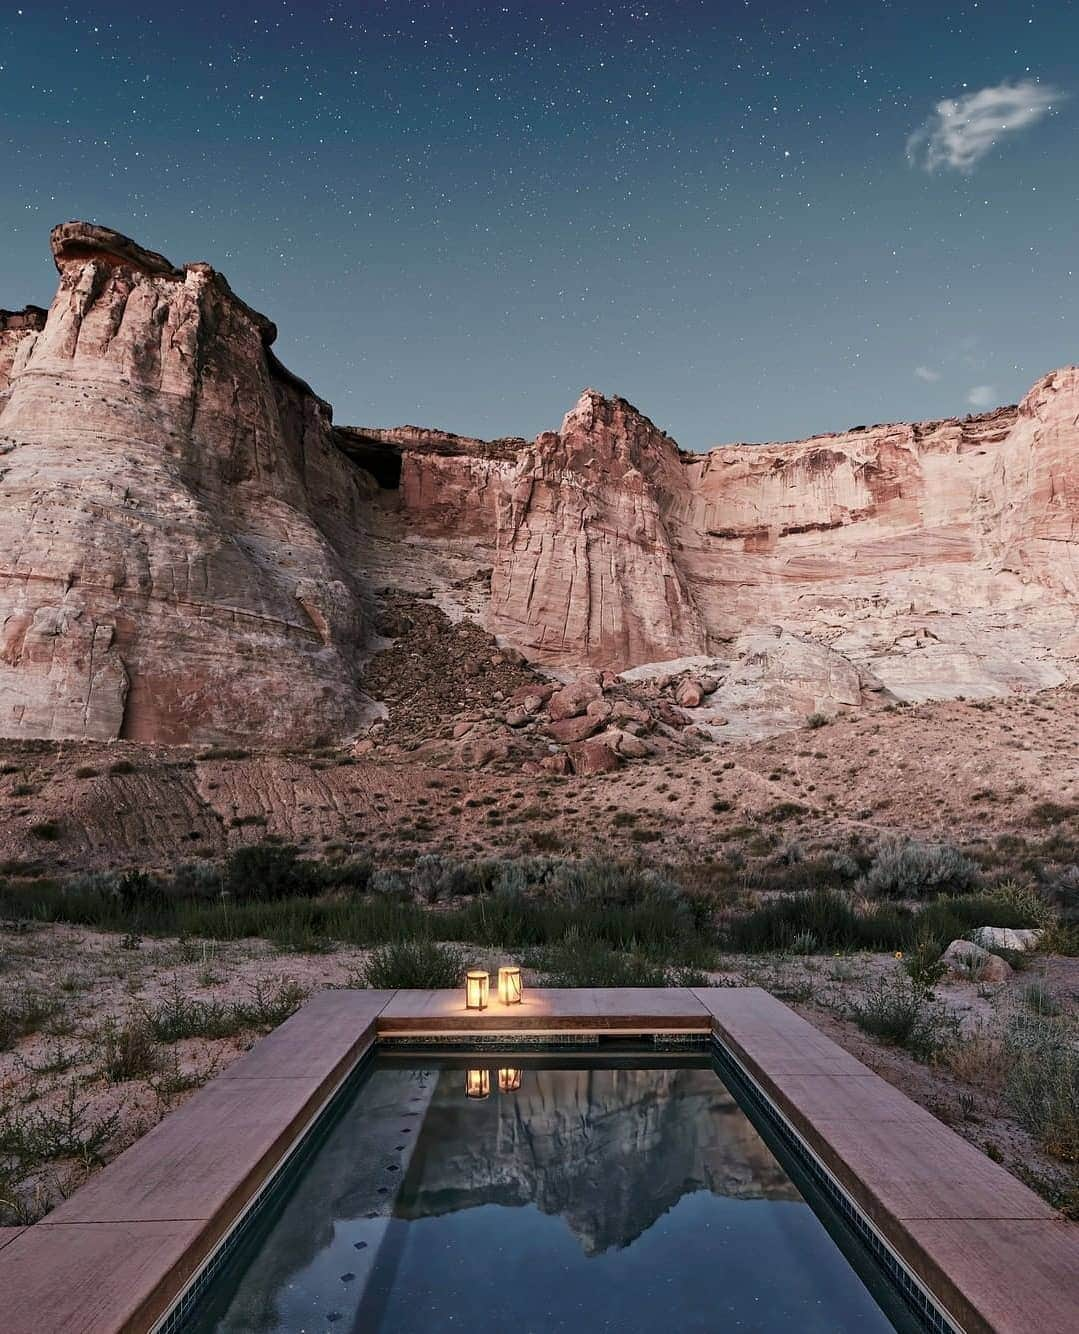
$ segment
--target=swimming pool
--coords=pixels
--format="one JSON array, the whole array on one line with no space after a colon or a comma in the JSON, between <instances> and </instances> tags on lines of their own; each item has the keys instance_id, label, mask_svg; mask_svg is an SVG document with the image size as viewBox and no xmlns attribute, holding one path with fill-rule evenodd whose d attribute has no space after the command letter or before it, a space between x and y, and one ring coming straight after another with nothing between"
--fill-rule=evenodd
<instances>
[{"instance_id":1,"label":"swimming pool","mask_svg":"<svg viewBox=\"0 0 1079 1334\"><path fill-rule=\"evenodd\" d=\"M189 1334L288 1334L324 1330L386 1334L475 1329L551 1334L596 1331L642 1334L731 1330L815 1334L920 1329L880 1268L780 1141L742 1108L710 1054L528 1050L445 1052L381 1049L315 1131L216 1272L181 1327Z\"/></svg>"}]
</instances>

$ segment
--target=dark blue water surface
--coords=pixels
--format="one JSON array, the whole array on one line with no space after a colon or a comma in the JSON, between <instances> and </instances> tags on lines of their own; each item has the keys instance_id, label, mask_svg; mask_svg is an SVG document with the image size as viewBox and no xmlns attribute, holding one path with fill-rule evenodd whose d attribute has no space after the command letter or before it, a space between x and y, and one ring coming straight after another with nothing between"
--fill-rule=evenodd
<instances>
[{"instance_id":1,"label":"dark blue water surface","mask_svg":"<svg viewBox=\"0 0 1079 1334\"><path fill-rule=\"evenodd\" d=\"M520 1334L701 1334L726 1331L872 1334L897 1329L710 1065L703 1060L659 1067L627 1058L611 1066L487 1056L470 1061L487 1072L488 1097L466 1098L467 1070L458 1061L423 1058L380 1058L272 1211L268 1211L217 1279L190 1328L202 1334L295 1334L334 1330L368 1334L428 1334L443 1330L511 1331Z\"/></svg>"}]
</instances>

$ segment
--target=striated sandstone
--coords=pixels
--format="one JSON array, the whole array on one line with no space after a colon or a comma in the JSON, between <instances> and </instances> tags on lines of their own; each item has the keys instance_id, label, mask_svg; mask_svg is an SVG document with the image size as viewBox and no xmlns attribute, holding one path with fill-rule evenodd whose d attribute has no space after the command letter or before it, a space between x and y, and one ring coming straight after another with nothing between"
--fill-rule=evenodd
<instances>
[{"instance_id":1,"label":"striated sandstone","mask_svg":"<svg viewBox=\"0 0 1079 1334\"><path fill-rule=\"evenodd\" d=\"M546 690L524 660L574 683L554 692L549 721L578 717L623 672L639 683L668 678L638 724L693 725L751 736L897 700L992 696L1055 686L1079 678L1079 369L1045 375L1017 406L963 419L865 427L783 444L725 446L692 456L626 401L586 390L555 433L487 441L419 427L334 428L329 407L273 357L274 325L242 302L208 264L177 266L110 229L68 222L52 233L60 286L51 309L0 313L0 731L8 735L190 741L238 738L277 744L353 733L375 715L370 698L410 697L411 660L364 666L381 642L373 606L402 592L431 600L465 659L445 683L422 672L431 728L466 704L460 681L470 674L505 711L540 714ZM592 688L571 710L569 695Z\"/></svg>"},{"instance_id":2,"label":"striated sandstone","mask_svg":"<svg viewBox=\"0 0 1079 1334\"><path fill-rule=\"evenodd\" d=\"M355 684L355 657L365 641L366 596L351 562L371 480L347 462L332 440L329 407L279 365L270 350L275 326L235 297L222 276L203 263L180 268L105 228L69 222L52 233L60 286L47 318L1 334L20 333L0 405L0 437L6 445L0 487L0 729L13 736L110 737L176 742L252 735L280 742L349 731L370 714L370 703Z\"/></svg>"}]
</instances>

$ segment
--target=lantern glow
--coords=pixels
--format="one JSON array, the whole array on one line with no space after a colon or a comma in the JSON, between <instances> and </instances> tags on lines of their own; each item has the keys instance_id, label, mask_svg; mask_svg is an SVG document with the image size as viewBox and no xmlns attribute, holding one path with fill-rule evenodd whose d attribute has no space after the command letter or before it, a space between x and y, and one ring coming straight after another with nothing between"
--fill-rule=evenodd
<instances>
[{"instance_id":1,"label":"lantern glow","mask_svg":"<svg viewBox=\"0 0 1079 1334\"><path fill-rule=\"evenodd\" d=\"M465 1092L468 1099L483 1099L488 1097L490 1093L490 1072L485 1069L468 1069L466 1073Z\"/></svg>"},{"instance_id":2,"label":"lantern glow","mask_svg":"<svg viewBox=\"0 0 1079 1334\"><path fill-rule=\"evenodd\" d=\"M498 1084L500 1092L505 1093L515 1092L521 1087L522 1073L519 1069L505 1068L500 1068L498 1072Z\"/></svg>"},{"instance_id":3,"label":"lantern glow","mask_svg":"<svg viewBox=\"0 0 1079 1334\"><path fill-rule=\"evenodd\" d=\"M520 966L504 966L499 968L498 975L498 992L500 1002L507 1005L520 1003L522 999L522 983Z\"/></svg>"},{"instance_id":4,"label":"lantern glow","mask_svg":"<svg viewBox=\"0 0 1079 1334\"><path fill-rule=\"evenodd\" d=\"M471 1009L482 1010L487 1007L489 990L489 976L487 972L473 969L466 974L466 1008Z\"/></svg>"}]
</instances>

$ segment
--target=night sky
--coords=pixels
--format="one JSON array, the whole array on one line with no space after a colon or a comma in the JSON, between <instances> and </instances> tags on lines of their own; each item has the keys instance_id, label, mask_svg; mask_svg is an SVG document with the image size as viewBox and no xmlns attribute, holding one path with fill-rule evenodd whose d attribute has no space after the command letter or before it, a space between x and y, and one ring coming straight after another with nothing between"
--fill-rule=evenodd
<instances>
[{"instance_id":1,"label":"night sky","mask_svg":"<svg viewBox=\"0 0 1079 1334\"><path fill-rule=\"evenodd\" d=\"M637 3L248 3L0 3L0 306L49 302L55 285L47 232L55 222L82 217L114 227L178 262L206 259L224 272L239 295L278 322L278 355L334 404L339 423L432 425L485 437L554 428L585 385L626 396L689 449L729 441L791 438L859 423L959 414L1017 399L1042 372L1079 359L1077 196L1079 192L1079 6L1065 2L819 0L811 4L666 0Z\"/></svg>"}]
</instances>

